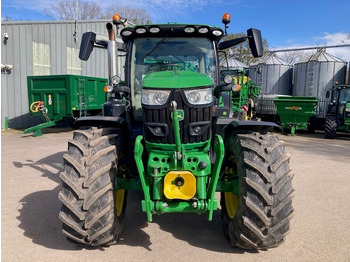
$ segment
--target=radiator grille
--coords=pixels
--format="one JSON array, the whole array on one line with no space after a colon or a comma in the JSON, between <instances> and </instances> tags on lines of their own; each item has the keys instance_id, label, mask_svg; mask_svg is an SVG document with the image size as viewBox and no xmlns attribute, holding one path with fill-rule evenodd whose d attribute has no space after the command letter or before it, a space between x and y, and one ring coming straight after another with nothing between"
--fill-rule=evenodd
<instances>
[{"instance_id":1,"label":"radiator grille","mask_svg":"<svg viewBox=\"0 0 350 262\"><path fill-rule=\"evenodd\" d=\"M180 121L180 135L182 143L190 143L203 142L209 140L211 136L212 105L198 106L189 105L184 99L184 94L179 90L174 90L167 104L161 107L152 107L143 105L144 136L146 141L154 143L174 144L174 132L172 123L170 103L174 100L177 104L177 109L181 109L184 110L184 120Z\"/></svg>"}]
</instances>

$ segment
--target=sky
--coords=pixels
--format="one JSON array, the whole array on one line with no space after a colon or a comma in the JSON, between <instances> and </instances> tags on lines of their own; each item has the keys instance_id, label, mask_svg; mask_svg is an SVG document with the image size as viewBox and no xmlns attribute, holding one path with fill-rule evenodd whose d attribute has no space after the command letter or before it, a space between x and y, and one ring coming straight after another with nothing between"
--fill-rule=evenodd
<instances>
[{"instance_id":1,"label":"sky","mask_svg":"<svg viewBox=\"0 0 350 262\"><path fill-rule=\"evenodd\" d=\"M222 26L221 20L223 13L228 12L231 16L231 22L229 26L228 33L244 32L249 28L253 27L261 30L263 38L267 40L270 49L282 49L315 46L350 44L350 0L225 0L149 0L145 1L135 0L88 0L98 4L103 8L116 3L123 5L145 8L150 14L154 23L165 23L170 22L204 24ZM8 16L13 20L28 20L41 21L52 20L43 12L55 1L39 0L1 0L1 18ZM348 62L350 61L350 47L326 49L328 53L332 54Z\"/></svg>"}]
</instances>

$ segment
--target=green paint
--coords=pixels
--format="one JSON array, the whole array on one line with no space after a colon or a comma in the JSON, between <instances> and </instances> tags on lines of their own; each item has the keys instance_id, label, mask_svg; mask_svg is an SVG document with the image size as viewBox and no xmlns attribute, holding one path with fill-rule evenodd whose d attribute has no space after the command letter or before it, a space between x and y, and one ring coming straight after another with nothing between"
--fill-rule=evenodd
<instances>
[{"instance_id":1,"label":"green paint","mask_svg":"<svg viewBox=\"0 0 350 262\"><path fill-rule=\"evenodd\" d=\"M5 119L4 126L5 124L4 129L7 130L8 130L8 117L5 117Z\"/></svg>"},{"instance_id":2,"label":"green paint","mask_svg":"<svg viewBox=\"0 0 350 262\"><path fill-rule=\"evenodd\" d=\"M307 130L308 128L309 119L313 116L315 116L315 110L318 100L316 97L289 96L288 96L278 96L273 100L277 108L277 113L280 117L281 123L282 128L289 129L294 136L296 130L302 129Z\"/></svg>"},{"instance_id":3,"label":"green paint","mask_svg":"<svg viewBox=\"0 0 350 262\"><path fill-rule=\"evenodd\" d=\"M143 86L146 88L189 88L211 86L213 85L209 76L197 72L187 71L178 71L174 70L172 71L165 71L153 73L145 76L143 80Z\"/></svg>"},{"instance_id":4,"label":"green paint","mask_svg":"<svg viewBox=\"0 0 350 262\"><path fill-rule=\"evenodd\" d=\"M135 141L134 156L139 174L142 187L144 194L145 200L142 201L142 210L147 213L147 217L149 222L153 221L152 220L152 218L153 202L151 201L150 194L149 184L146 179L142 158L143 150L142 139L143 141L143 136L138 136Z\"/></svg>"},{"instance_id":5,"label":"green paint","mask_svg":"<svg viewBox=\"0 0 350 262\"><path fill-rule=\"evenodd\" d=\"M216 154L216 159L215 164L213 170L213 177L212 177L210 182L208 191L209 199L209 207L208 220L211 221L213 216L213 211L217 209L217 206L215 198L215 194L218 181L224 157L225 151L225 149L223 139L220 135L216 135L216 138L214 142L214 150Z\"/></svg>"},{"instance_id":6,"label":"green paint","mask_svg":"<svg viewBox=\"0 0 350 262\"><path fill-rule=\"evenodd\" d=\"M183 110L173 110L171 116L172 116L173 124L174 135L176 148L176 152L177 154L181 153L181 142L180 131L179 122L184 119L184 114Z\"/></svg>"},{"instance_id":7,"label":"green paint","mask_svg":"<svg viewBox=\"0 0 350 262\"><path fill-rule=\"evenodd\" d=\"M29 134L27 133L33 132L34 137L41 136L42 134L42 133L41 129L54 126L56 125L56 122L52 121L51 121L49 122L48 122L41 124L35 126L24 130L23 133L25 134Z\"/></svg>"}]
</instances>

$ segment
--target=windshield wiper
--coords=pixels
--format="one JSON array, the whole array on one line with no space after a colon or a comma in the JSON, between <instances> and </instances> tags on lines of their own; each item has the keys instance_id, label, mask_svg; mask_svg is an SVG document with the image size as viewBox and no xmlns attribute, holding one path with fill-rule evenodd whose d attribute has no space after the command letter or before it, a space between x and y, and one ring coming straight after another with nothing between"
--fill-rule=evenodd
<instances>
[{"instance_id":1,"label":"windshield wiper","mask_svg":"<svg viewBox=\"0 0 350 262\"><path fill-rule=\"evenodd\" d=\"M144 56L142 60L143 60L152 53L162 44L165 42L170 34L170 32L166 34L153 48Z\"/></svg>"}]
</instances>

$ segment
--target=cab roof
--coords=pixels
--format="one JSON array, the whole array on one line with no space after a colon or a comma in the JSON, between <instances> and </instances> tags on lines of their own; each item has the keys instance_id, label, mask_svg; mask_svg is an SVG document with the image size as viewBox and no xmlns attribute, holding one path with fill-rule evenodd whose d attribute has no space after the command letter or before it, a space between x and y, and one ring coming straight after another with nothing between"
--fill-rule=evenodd
<instances>
[{"instance_id":1,"label":"cab roof","mask_svg":"<svg viewBox=\"0 0 350 262\"><path fill-rule=\"evenodd\" d=\"M138 25L122 29L120 34L124 42L130 41L136 38L153 37L204 37L208 38L213 41L219 41L223 37L224 33L222 29L218 27L211 27L206 25L184 24L179 24L169 23L167 24L156 24Z\"/></svg>"}]
</instances>

